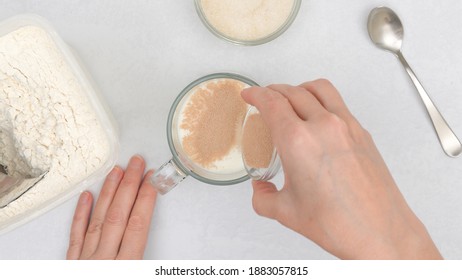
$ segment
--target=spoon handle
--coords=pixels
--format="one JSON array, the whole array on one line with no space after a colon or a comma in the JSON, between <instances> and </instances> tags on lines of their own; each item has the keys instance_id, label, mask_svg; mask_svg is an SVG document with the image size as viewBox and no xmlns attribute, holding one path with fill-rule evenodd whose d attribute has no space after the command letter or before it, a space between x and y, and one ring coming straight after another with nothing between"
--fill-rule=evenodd
<instances>
[{"instance_id":1,"label":"spoon handle","mask_svg":"<svg viewBox=\"0 0 462 280\"><path fill-rule=\"evenodd\" d=\"M400 51L399 50L396 54L413 82L425 106L430 117L442 147L446 154L451 157L456 157L460 155L462 151L462 146L459 140L436 107L427 93L411 68Z\"/></svg>"}]
</instances>

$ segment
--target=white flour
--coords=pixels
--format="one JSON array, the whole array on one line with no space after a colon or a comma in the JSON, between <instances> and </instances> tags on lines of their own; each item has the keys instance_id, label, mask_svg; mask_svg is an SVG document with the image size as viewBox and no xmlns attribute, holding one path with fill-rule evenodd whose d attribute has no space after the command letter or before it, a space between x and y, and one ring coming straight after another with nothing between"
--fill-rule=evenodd
<instances>
[{"instance_id":1,"label":"white flour","mask_svg":"<svg viewBox=\"0 0 462 280\"><path fill-rule=\"evenodd\" d=\"M36 176L45 171L49 171L44 179L17 200L0 210L0 227L14 216L27 213L48 202L83 179L103 165L108 159L110 146L107 136L81 86L59 50L46 31L37 27L25 26L0 38L0 163L7 166L11 176Z\"/></svg>"},{"instance_id":2,"label":"white flour","mask_svg":"<svg viewBox=\"0 0 462 280\"><path fill-rule=\"evenodd\" d=\"M212 26L223 34L229 37L240 40L255 40L263 38L277 31L287 20L291 13L294 4L294 0L201 0L201 6L207 20Z\"/></svg>"}]
</instances>

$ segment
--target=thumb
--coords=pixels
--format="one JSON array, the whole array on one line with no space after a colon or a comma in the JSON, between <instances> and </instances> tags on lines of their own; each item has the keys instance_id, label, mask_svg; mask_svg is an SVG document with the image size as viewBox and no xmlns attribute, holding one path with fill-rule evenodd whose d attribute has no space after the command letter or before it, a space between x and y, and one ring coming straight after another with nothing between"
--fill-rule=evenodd
<instances>
[{"instance_id":1,"label":"thumb","mask_svg":"<svg viewBox=\"0 0 462 280\"><path fill-rule=\"evenodd\" d=\"M253 189L253 196L252 201L253 207L255 211L258 215L270 218L275 219L277 215L279 204L278 205L279 192L274 184L270 182L260 181L252 181Z\"/></svg>"}]
</instances>

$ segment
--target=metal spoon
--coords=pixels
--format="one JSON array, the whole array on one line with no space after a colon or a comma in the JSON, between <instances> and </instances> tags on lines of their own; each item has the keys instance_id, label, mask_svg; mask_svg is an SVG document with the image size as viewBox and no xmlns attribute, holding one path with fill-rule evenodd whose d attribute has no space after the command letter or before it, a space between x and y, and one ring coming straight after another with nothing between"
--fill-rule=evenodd
<instances>
[{"instance_id":1,"label":"metal spoon","mask_svg":"<svg viewBox=\"0 0 462 280\"><path fill-rule=\"evenodd\" d=\"M8 175L6 167L0 164L0 209L4 208L27 192L30 189L35 186L38 182L42 180L47 173L46 171L38 177L28 178L19 178L13 177Z\"/></svg>"},{"instance_id":2,"label":"metal spoon","mask_svg":"<svg viewBox=\"0 0 462 280\"><path fill-rule=\"evenodd\" d=\"M396 55L404 67L414 84L426 108L443 149L448 156L452 157L456 157L462 153L462 145L432 101L403 56L401 50L404 32L402 24L395 12L389 8L385 7L377 7L370 12L367 25L370 38L378 47L390 51Z\"/></svg>"}]
</instances>

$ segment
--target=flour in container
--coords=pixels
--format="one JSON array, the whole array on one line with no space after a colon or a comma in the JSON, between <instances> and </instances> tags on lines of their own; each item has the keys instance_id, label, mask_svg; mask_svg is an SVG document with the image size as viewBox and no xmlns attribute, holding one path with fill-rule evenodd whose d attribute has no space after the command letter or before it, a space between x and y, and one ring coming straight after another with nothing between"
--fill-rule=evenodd
<instances>
[{"instance_id":1,"label":"flour in container","mask_svg":"<svg viewBox=\"0 0 462 280\"><path fill-rule=\"evenodd\" d=\"M48 173L44 179L17 200L0 210L0 230L11 219L18 215L26 215L41 207L78 183L100 168L107 161L110 151L110 141L81 85L60 50L50 36L44 29L34 26L25 26L0 37L0 162L7 167L11 176L37 176L48 169Z\"/></svg>"}]
</instances>

